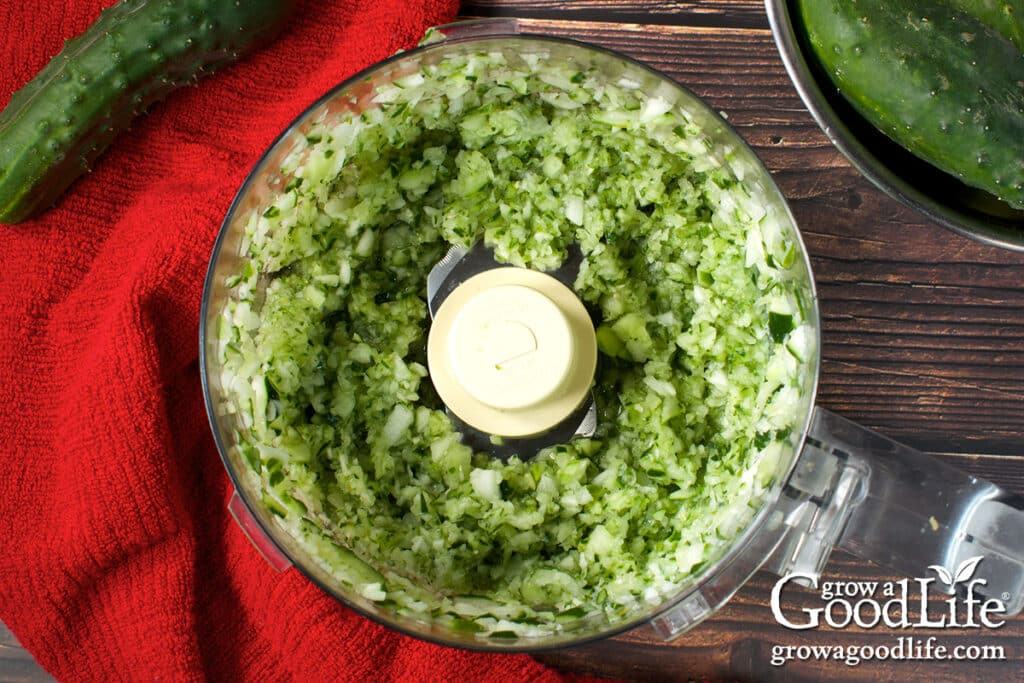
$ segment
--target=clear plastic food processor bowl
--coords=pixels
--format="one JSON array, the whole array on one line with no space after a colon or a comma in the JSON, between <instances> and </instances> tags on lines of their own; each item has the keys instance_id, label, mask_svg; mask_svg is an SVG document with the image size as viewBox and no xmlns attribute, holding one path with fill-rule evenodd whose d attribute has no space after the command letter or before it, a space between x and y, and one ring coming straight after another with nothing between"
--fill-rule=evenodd
<instances>
[{"instance_id":1,"label":"clear plastic food processor bowl","mask_svg":"<svg viewBox=\"0 0 1024 683\"><path fill-rule=\"evenodd\" d=\"M648 67L614 52L572 41L521 33L513 20L456 23L438 30L441 40L401 53L348 79L307 109L271 146L247 178L225 218L212 255L203 297L200 336L203 387L211 426L224 463L237 490L229 506L244 531L272 565L280 571L297 569L340 602L398 631L450 646L503 651L530 650L569 645L608 636L648 621L668 640L685 632L724 604L758 568L784 575L798 571L812 578L822 570L834 546L915 577L931 565L956 566L966 558L984 556L975 576L987 579L986 594L1003 599L1010 614L1024 607L1024 517L1020 500L995 486L972 477L814 406L819 360L817 301L806 251L783 196L755 155L723 119L689 91ZM747 526L696 573L678 585L674 593L656 605L640 603L632 610L613 619L600 615L583 618L567 615L554 632L498 638L461 629L452 621L396 611L387 601L377 602L316 562L267 508L238 448L237 435L246 428L228 406L217 360L217 322L231 293L227 280L243 268L242 241L245 223L252 211L262 211L291 181L280 175L283 160L296 149L314 121L348 110L356 113L373 106L374 89L453 53L498 52L515 61L525 54L539 54L546 61L598 69L612 83L628 80L649 96L664 100L699 124L711 144L709 154L738 167L752 193L762 197L766 210L785 226L786 236L799 250L791 284L813 308L806 313L814 332L814 353L804 367L800 429L796 429L776 467L763 505ZM586 420L569 428L586 429Z\"/></svg>"}]
</instances>

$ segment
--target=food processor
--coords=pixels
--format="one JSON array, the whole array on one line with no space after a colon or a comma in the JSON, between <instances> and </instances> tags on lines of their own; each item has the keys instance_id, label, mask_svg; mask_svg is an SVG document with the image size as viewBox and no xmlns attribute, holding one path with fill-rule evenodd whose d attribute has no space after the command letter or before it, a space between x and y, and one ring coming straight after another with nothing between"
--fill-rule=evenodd
<instances>
[{"instance_id":1,"label":"food processor","mask_svg":"<svg viewBox=\"0 0 1024 683\"><path fill-rule=\"evenodd\" d=\"M649 67L614 52L575 41L525 33L514 20L486 20L441 26L424 45L398 54L353 76L312 105L273 143L243 184L223 223L212 254L202 302L200 347L203 389L214 438L236 490L228 508L258 549L279 572L296 568L338 601L397 631L449 646L498 651L534 651L607 637L648 621L666 640L679 636L722 606L759 569L810 581L819 575L835 547L910 576L918 576L930 565L953 567L980 555L975 578L985 580L978 594L1003 601L1007 615L1024 609L1024 499L864 428L814 404L820 360L819 321L811 264L785 199L760 161L729 125L692 93ZM293 180L279 171L315 122L340 111L361 111L372 106L375 89L453 53L541 54L545 60L597 68L611 83L624 81L686 113L711 143L707 154L730 167L761 200L768 215L780 223L797 251L789 285L800 293L813 334L800 383L800 420L771 472L771 483L759 510L738 534L655 606L640 603L623 616L565 614L558 630L531 635L488 634L458 628L458 624L398 612L335 576L314 558L268 509L238 447L237 436L246 427L230 409L218 364L216 324L232 294L229 281L244 265L244 224L253 211L261 211ZM454 247L435 265L423 285L432 320L428 352L431 379L467 444L503 459L513 452L528 457L547 446L593 433L599 420L590 388L598 355L593 324L571 289L578 258L570 257L560 269L546 273L499 264L486 249Z\"/></svg>"}]
</instances>

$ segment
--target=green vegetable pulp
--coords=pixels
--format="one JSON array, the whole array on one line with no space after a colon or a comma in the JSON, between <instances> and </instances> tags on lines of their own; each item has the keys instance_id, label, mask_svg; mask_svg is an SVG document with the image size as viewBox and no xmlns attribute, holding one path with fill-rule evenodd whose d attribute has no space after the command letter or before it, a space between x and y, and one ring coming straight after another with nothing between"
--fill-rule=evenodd
<instances>
[{"instance_id":1,"label":"green vegetable pulp","mask_svg":"<svg viewBox=\"0 0 1024 683\"><path fill-rule=\"evenodd\" d=\"M237 443L269 508L336 579L400 614L441 622L456 631L517 636L549 634L586 615L603 614L611 621L659 603L738 536L759 509L799 420L813 337L801 296L785 277L799 249L735 170L712 154L710 141L686 113L623 82L612 84L596 70L576 70L528 53L514 59L491 53L452 57L377 89L373 108L319 120L283 165L287 189L247 221L243 250L247 257L219 326L221 382L242 423ZM600 423L596 434L545 449L533 458L502 461L464 446L430 383L424 354L429 318L425 296L426 274L452 244L467 246L483 239L503 262L541 270L558 267L575 241L585 256L574 288L594 316L601 354L594 385Z\"/></svg>"}]
</instances>

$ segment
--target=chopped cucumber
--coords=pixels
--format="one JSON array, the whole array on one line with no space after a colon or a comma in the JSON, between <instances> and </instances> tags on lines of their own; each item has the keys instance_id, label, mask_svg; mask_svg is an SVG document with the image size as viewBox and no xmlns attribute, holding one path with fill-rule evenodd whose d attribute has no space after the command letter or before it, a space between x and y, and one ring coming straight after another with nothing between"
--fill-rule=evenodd
<instances>
[{"instance_id":1,"label":"chopped cucumber","mask_svg":"<svg viewBox=\"0 0 1024 683\"><path fill-rule=\"evenodd\" d=\"M740 182L751 169L714 158L709 140L665 99L647 98L632 80L610 83L597 68L581 69L527 53L512 59L490 52L454 55L377 91L377 106L357 115L346 110L317 122L281 170L284 177L303 179L252 216L243 239L248 253L218 331L228 405L247 428L236 436L268 507L319 563L366 599L482 637L507 638L551 634L576 616L600 614L615 622L668 597L693 572L712 563L760 508L799 415L803 364L811 356L810 335L785 272L799 249L765 213L761 185ZM502 462L467 448L429 383L423 350L429 319L425 298L426 275L452 244L470 245L483 239L503 262L542 270L560 266L571 243L580 244L584 258L574 289L596 315L600 362L594 384L601 418L596 436L549 447L531 459Z\"/></svg>"}]
</instances>

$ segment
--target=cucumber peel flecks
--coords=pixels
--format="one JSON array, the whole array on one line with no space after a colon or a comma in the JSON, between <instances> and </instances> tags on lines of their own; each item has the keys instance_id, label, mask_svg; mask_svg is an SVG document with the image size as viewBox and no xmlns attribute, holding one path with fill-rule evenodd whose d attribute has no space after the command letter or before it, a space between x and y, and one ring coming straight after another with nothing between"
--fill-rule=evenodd
<instances>
[{"instance_id":1,"label":"cucumber peel flecks","mask_svg":"<svg viewBox=\"0 0 1024 683\"><path fill-rule=\"evenodd\" d=\"M0 223L17 223L34 216L54 203L70 184L89 169L92 163L137 114L173 91L263 45L275 37L294 8L295 0L125 0L105 10L85 32L73 39L23 88L14 94L0 116Z\"/></svg>"},{"instance_id":2,"label":"cucumber peel flecks","mask_svg":"<svg viewBox=\"0 0 1024 683\"><path fill-rule=\"evenodd\" d=\"M970 14L960 9L961 0L798 0L799 15L813 51L835 86L863 117L907 150L972 187L989 192L1016 209L1024 209L1024 52L1017 46L1024 17L1014 11L1014 2L988 2Z\"/></svg>"}]
</instances>

